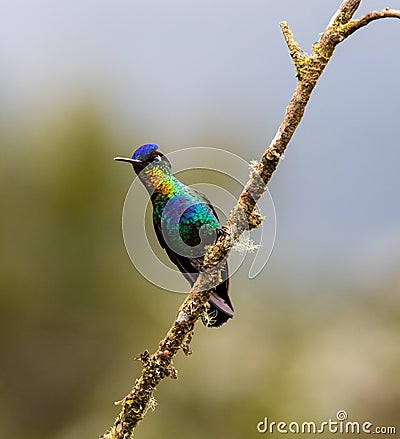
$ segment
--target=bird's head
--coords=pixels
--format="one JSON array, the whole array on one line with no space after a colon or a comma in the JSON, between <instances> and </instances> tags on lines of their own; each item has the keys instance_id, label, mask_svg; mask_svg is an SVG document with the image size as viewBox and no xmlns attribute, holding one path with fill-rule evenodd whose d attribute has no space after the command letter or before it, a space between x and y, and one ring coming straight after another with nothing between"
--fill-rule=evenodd
<instances>
[{"instance_id":1,"label":"bird's head","mask_svg":"<svg viewBox=\"0 0 400 439\"><path fill-rule=\"evenodd\" d=\"M149 167L149 169L154 168L169 170L171 169L171 165L169 161L165 155L158 151L158 146L154 144L145 144L136 149L131 158L115 157L114 160L127 162L132 164L134 171L139 175L145 168Z\"/></svg>"}]
</instances>

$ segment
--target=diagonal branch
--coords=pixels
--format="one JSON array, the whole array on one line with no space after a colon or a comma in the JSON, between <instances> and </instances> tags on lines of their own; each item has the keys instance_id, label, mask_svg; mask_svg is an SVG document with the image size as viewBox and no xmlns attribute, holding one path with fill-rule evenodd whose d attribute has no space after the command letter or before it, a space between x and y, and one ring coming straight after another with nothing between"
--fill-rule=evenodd
<instances>
[{"instance_id":1,"label":"diagonal branch","mask_svg":"<svg viewBox=\"0 0 400 439\"><path fill-rule=\"evenodd\" d=\"M192 337L195 323L203 313L219 274L219 265L229 253L233 245L245 230L256 228L261 223L262 218L256 209L256 204L265 191L268 183L303 116L307 104L318 80L332 56L337 45L357 30L375 20L388 17L400 18L400 10L386 9L379 11L373 11L358 19L351 20L362 0L346 0L341 4L318 41L314 44L310 55L303 54L286 22L281 22L281 28L297 73L297 85L287 107L281 124L275 136L252 172L250 177L228 219L227 226L229 233L221 236L205 256L204 267L192 289L181 306L175 320L165 337L160 341L158 349L151 356L147 351L139 356L144 366L141 375L136 381L131 391L120 403L122 407L111 429L102 435L101 439L130 439L137 425L153 404L153 392L160 381L166 377L176 378L177 374L172 362L174 356L181 348L186 355L190 353L189 343Z\"/></svg>"}]
</instances>

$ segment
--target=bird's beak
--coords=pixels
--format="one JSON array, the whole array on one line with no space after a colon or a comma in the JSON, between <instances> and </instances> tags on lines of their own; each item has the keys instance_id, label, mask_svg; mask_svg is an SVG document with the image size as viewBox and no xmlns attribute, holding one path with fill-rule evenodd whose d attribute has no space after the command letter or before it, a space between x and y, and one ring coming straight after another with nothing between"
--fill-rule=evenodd
<instances>
[{"instance_id":1,"label":"bird's beak","mask_svg":"<svg viewBox=\"0 0 400 439\"><path fill-rule=\"evenodd\" d=\"M131 163L133 165L137 164L141 164L142 163L141 160L134 159L130 158L119 157L115 157L114 160L117 161L121 161Z\"/></svg>"}]
</instances>

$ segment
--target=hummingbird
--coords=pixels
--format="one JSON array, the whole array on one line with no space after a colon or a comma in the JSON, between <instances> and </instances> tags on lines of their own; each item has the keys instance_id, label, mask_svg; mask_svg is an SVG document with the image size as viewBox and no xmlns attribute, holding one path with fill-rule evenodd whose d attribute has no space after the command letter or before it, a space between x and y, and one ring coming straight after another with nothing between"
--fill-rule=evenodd
<instances>
[{"instance_id":1,"label":"hummingbird","mask_svg":"<svg viewBox=\"0 0 400 439\"><path fill-rule=\"evenodd\" d=\"M211 202L205 195L191 187L184 184L174 176L171 164L167 157L158 150L158 146L154 144L145 144L136 149L131 158L115 157L114 160L130 163L134 171L149 193L153 209L153 226L160 245L166 252L169 258L177 267L192 287L196 280L203 265L204 259L208 246L214 244L219 235L224 232L219 222L218 216ZM208 318L202 320L205 325L211 327L219 327L229 319L233 317L234 311L229 296L229 274L227 260L221 264L221 271L220 282L211 294L207 311Z\"/></svg>"}]
</instances>

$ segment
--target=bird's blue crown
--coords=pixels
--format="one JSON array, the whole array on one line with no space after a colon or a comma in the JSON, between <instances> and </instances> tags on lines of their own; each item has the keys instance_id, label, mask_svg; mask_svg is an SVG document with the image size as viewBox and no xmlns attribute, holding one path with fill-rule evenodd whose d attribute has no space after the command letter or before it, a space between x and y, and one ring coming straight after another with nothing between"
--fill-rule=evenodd
<instances>
[{"instance_id":1,"label":"bird's blue crown","mask_svg":"<svg viewBox=\"0 0 400 439\"><path fill-rule=\"evenodd\" d=\"M132 156L132 159L140 160L142 161L146 161L149 157L152 151L158 150L158 146L155 144L145 144L136 149Z\"/></svg>"}]
</instances>

